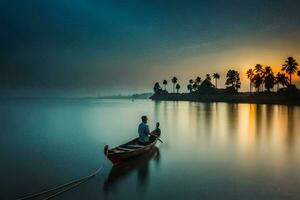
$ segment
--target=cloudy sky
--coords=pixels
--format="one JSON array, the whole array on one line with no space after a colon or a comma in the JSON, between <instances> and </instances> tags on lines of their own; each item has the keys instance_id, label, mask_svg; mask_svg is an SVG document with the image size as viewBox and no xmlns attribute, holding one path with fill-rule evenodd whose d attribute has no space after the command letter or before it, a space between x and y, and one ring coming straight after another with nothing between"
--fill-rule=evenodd
<instances>
[{"instance_id":1,"label":"cloudy sky","mask_svg":"<svg viewBox=\"0 0 300 200\"><path fill-rule=\"evenodd\" d=\"M300 63L300 2L296 0L251 0L247 1L233 0L188 1L179 0L166 1L144 0L121 1L113 0L53 0L49 1L37 0L1 0L0 5L0 22L1 26L0 37L0 88L3 93L20 93L87 95L130 93L152 91L152 83L165 79L169 80L172 76L177 76L181 85L185 90L187 80L199 76L204 77L206 73L220 72L221 76L220 86L224 86L225 73L229 68L238 70L242 77L242 89L246 90L248 85L244 71L258 63L272 66L277 72L287 56L294 56Z\"/></svg>"}]
</instances>

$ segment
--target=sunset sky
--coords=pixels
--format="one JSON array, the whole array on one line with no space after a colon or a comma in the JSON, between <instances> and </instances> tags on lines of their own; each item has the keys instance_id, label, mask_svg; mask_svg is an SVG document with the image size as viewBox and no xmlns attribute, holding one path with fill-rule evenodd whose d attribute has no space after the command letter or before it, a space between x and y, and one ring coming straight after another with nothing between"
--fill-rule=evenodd
<instances>
[{"instance_id":1,"label":"sunset sky","mask_svg":"<svg viewBox=\"0 0 300 200\"><path fill-rule=\"evenodd\" d=\"M151 92L154 82L165 79L170 80L172 76L177 76L184 92L189 79L198 76L204 78L205 74L217 72L222 75L218 85L224 88L225 76L227 69L236 69L241 73L242 83L242 90L248 90L248 81L245 76L245 71L256 64L268 65L273 67L275 72L279 71L284 60L289 56L293 56L300 64L300 1L294 0L279 1L275 0L256 0L242 1L238 0L202 1L154 1L139 0L131 1L79 0L53 0L49 1L33 0L1 0L0 5L0 18L1 22L0 41L0 85L2 93L17 94L33 93L38 94L100 95L126 93ZM299 83L299 79L295 75L294 80Z\"/></svg>"}]
</instances>

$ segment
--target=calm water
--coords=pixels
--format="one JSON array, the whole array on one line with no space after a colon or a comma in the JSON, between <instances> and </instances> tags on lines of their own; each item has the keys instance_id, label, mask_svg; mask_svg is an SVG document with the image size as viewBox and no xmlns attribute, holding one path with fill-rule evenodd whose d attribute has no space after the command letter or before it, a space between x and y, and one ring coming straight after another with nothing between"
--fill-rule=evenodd
<instances>
[{"instance_id":1,"label":"calm water","mask_svg":"<svg viewBox=\"0 0 300 200\"><path fill-rule=\"evenodd\" d=\"M1 164L0 168L1 184L0 199L13 199L22 195L43 190L91 173L104 163L104 171L93 179L77 188L62 195L57 199L160 199L278 199L300 199L300 107L269 105L234 104L218 103L170 102L156 102L145 100L111 100L21 99L1 99L0 104L0 148ZM144 114L148 115L151 128L158 120L161 124L163 144L157 144L158 149L123 167L115 168L103 157L103 144L116 145L136 137L139 117Z\"/></svg>"}]
</instances>

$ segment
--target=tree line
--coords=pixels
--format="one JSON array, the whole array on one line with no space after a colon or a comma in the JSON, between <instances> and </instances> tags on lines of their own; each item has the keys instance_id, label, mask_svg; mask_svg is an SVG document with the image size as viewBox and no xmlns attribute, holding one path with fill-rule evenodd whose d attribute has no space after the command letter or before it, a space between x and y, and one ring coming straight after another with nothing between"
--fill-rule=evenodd
<instances>
[{"instance_id":1,"label":"tree line","mask_svg":"<svg viewBox=\"0 0 300 200\"><path fill-rule=\"evenodd\" d=\"M278 72L275 76L271 67L269 66L262 66L261 64L257 64L253 69L251 68L246 71L247 77L250 81L250 85L249 86L250 90L250 94L252 91L253 86L257 92L263 91L263 86L267 91L271 91L276 84L277 86L277 91L279 90L280 84L282 87L295 88L296 88L296 86L292 84L292 75L296 73L299 77L300 75L300 70L299 70L297 61L292 57L288 57L285 61L283 65L282 64L281 72Z\"/></svg>"},{"instance_id":2,"label":"tree line","mask_svg":"<svg viewBox=\"0 0 300 200\"><path fill-rule=\"evenodd\" d=\"M300 72L298 64L296 60L292 57L288 57L282 66L281 72L278 72L275 76L271 66L263 66L260 64L255 65L254 68L248 69L246 73L247 77L250 81L249 89L251 94L254 87L256 92L260 92L265 89L270 92L277 84L277 92L280 86L290 88L296 88L296 86L292 84L292 75L296 73L300 77ZM204 88L218 88L218 81L220 78L220 73L213 73L212 76L210 74L206 74L204 81L199 75L194 79L189 79L187 86L187 90L191 93L200 90ZM225 84L227 89L237 92L241 86L240 75L238 71L231 69L227 71ZM163 80L162 83L164 86L163 90L158 82L156 82L153 89L155 93L168 93L167 88L168 80ZM178 81L178 78L174 76L171 80L170 80L173 86L173 93L179 93L181 86ZM214 84L212 83L212 79L214 79Z\"/></svg>"}]
</instances>

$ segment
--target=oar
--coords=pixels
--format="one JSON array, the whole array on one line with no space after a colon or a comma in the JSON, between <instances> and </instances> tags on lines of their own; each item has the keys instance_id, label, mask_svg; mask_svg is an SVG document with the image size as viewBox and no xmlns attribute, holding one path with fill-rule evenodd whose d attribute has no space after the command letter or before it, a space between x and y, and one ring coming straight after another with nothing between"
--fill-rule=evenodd
<instances>
[{"instance_id":1,"label":"oar","mask_svg":"<svg viewBox=\"0 0 300 200\"><path fill-rule=\"evenodd\" d=\"M156 139L162 143L164 142L157 136L155 134L149 133L150 135L155 137Z\"/></svg>"}]
</instances>

